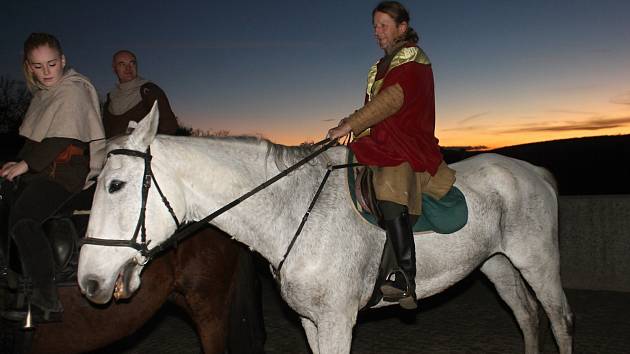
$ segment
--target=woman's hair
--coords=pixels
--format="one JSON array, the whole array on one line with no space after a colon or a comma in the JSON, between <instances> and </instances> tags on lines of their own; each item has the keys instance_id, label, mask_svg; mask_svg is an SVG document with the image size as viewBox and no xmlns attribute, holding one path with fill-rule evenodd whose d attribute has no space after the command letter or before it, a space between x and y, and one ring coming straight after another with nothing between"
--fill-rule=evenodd
<instances>
[{"instance_id":1,"label":"woman's hair","mask_svg":"<svg viewBox=\"0 0 630 354\"><path fill-rule=\"evenodd\" d=\"M31 51L39 47L46 45L52 49L57 50L60 56L63 55L62 47L58 39L52 35L47 33L31 33L24 43L23 50L23 72L28 86L31 90L36 84L35 79L28 69L28 56Z\"/></svg>"},{"instance_id":2,"label":"woman's hair","mask_svg":"<svg viewBox=\"0 0 630 354\"><path fill-rule=\"evenodd\" d=\"M403 22L407 22L409 25L410 18L409 14L407 10L403 5L396 1L382 1L375 7L372 13L373 18L376 12L381 12L387 14L392 18L393 18L397 25L399 25ZM399 39L402 41L416 43L419 41L419 36L408 24L406 33Z\"/></svg>"}]
</instances>

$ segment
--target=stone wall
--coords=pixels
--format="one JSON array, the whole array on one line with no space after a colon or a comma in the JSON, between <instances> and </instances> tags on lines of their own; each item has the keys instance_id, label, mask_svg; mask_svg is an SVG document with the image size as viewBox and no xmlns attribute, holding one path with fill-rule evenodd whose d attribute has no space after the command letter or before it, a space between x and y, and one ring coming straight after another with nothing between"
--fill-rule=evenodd
<instances>
[{"instance_id":1,"label":"stone wall","mask_svg":"<svg viewBox=\"0 0 630 354\"><path fill-rule=\"evenodd\" d=\"M561 269L563 284L566 288L598 290L606 290L630 292L630 195L606 195L602 196L560 196L559 201L559 242L561 257Z\"/></svg>"}]
</instances>

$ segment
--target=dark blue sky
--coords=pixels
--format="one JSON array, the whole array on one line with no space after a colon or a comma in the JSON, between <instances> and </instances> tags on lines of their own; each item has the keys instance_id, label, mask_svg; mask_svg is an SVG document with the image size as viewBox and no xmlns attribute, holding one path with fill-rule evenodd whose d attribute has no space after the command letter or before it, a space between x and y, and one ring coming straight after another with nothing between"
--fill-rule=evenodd
<instances>
[{"instance_id":1,"label":"dark blue sky","mask_svg":"<svg viewBox=\"0 0 630 354\"><path fill-rule=\"evenodd\" d=\"M43 31L55 34L61 41L70 65L91 79L102 95L114 86L115 78L111 70L111 54L124 47L137 53L141 75L158 83L168 94L176 113L186 125L203 129L228 130L234 133L261 134L278 142L293 144L306 140L319 140L331 124L361 106L367 69L382 54L372 38L371 11L377 1L292 1L175 2L165 1L127 2L61 1L10 1L0 14L0 74L20 79L21 45L30 32ZM630 133L630 21L630 1L543 0L515 1L411 1L403 2L411 12L411 24L421 36L421 45L432 59L436 82L438 121L437 134L444 145L500 145L573 136Z\"/></svg>"}]
</instances>

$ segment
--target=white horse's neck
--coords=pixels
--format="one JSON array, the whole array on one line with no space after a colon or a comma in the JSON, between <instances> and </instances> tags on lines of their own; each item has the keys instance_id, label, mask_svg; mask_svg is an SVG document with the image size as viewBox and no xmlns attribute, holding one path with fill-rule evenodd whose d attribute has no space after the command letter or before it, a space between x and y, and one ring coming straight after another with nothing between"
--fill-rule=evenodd
<instances>
[{"instance_id":1,"label":"white horse's neck","mask_svg":"<svg viewBox=\"0 0 630 354\"><path fill-rule=\"evenodd\" d=\"M272 144L266 141L252 138L183 138L160 137L152 145L156 169L162 166L183 185L187 211L183 221L195 221L203 218L256 187L305 156L308 151L303 148L291 148ZM276 267L294 234L325 170L324 162L315 160L312 166L308 164L254 195L210 222L241 242L260 253Z\"/></svg>"}]
</instances>

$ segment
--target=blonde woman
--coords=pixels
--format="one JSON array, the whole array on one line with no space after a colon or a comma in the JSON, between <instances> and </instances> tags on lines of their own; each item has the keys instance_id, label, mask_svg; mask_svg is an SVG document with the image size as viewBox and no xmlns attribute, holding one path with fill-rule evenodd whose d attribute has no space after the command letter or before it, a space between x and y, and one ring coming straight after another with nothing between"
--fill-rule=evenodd
<instances>
[{"instance_id":1,"label":"blonde woman","mask_svg":"<svg viewBox=\"0 0 630 354\"><path fill-rule=\"evenodd\" d=\"M5 163L0 170L0 176L15 183L19 177L20 192L10 207L9 220L9 234L20 251L23 278L32 283L32 292L27 294L36 320L47 321L59 319L62 309L54 282L54 261L53 254L42 228L42 222L70 197L83 189L90 178L98 174L103 161L104 131L100 115L98 97L95 89L87 78L66 66L66 60L59 42L54 36L46 33L33 33L25 40L23 66L26 80L33 97L20 129L20 133L26 140L18 156L18 161ZM24 311L2 313L6 317L18 319L25 315Z\"/></svg>"}]
</instances>

